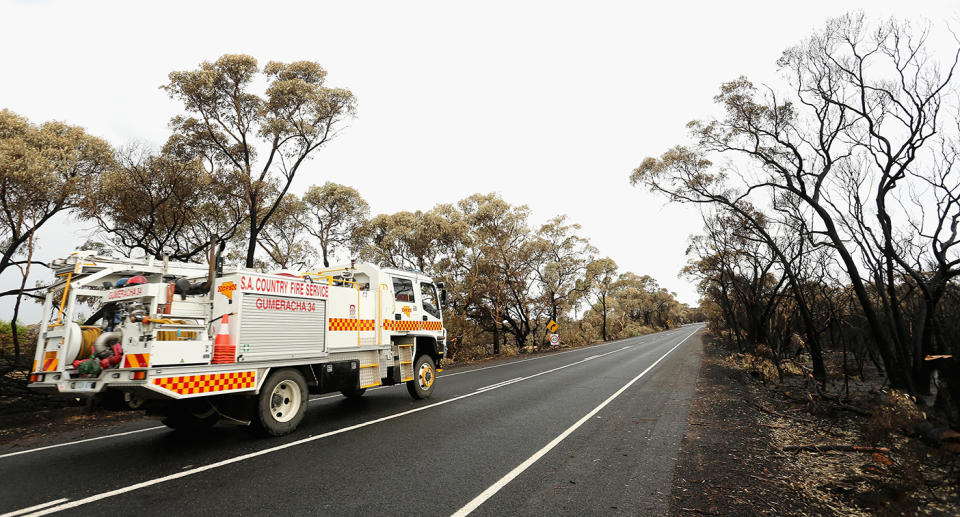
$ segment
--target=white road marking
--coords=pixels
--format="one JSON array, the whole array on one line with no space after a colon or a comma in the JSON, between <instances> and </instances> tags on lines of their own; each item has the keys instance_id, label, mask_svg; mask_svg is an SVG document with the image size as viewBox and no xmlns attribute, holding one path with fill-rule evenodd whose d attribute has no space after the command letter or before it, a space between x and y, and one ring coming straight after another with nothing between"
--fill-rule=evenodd
<instances>
[{"instance_id":1,"label":"white road marking","mask_svg":"<svg viewBox=\"0 0 960 517\"><path fill-rule=\"evenodd\" d=\"M613 345L629 339L641 339L648 336L653 336L656 334L648 334L641 336L637 336L630 338L626 338L599 344L580 347L560 352L549 353L542 356L514 361L463 371L440 375L437 377L448 377L470 373L488 369L496 368L532 361L546 359L565 354L603 346ZM669 331L664 331L658 334L669 332L676 329Z\"/></svg>"},{"instance_id":2,"label":"white road marking","mask_svg":"<svg viewBox=\"0 0 960 517\"><path fill-rule=\"evenodd\" d=\"M468 515L532 465L611 402L615 399L658 364L691 336L701 329L698 328L674 346L648 367L596 407L530 457L501 478L452 515L452 517L463 517Z\"/></svg>"},{"instance_id":3,"label":"white road marking","mask_svg":"<svg viewBox=\"0 0 960 517\"><path fill-rule=\"evenodd\" d=\"M0 454L0 459L30 453L61 447L82 443L129 435L158 430L167 429L167 426L161 425L137 430L106 435L57 444L19 451L10 453ZM341 397L340 393L333 395L317 397L309 399L308 402L312 402L332 398ZM381 389L385 387L370 388L372 390ZM0 517L6 517L1 515Z\"/></svg>"},{"instance_id":4,"label":"white road marking","mask_svg":"<svg viewBox=\"0 0 960 517\"><path fill-rule=\"evenodd\" d=\"M368 421L280 445L234 457L210 464L156 478L55 506L42 509L27 517L36 517L74 508L157 484L182 478L242 461L351 431L454 402L497 389L509 385L498 383L488 390L471 392L449 399ZM522 378L519 382L528 380L584 363L580 360ZM601 355L609 355L623 350L630 347L624 347Z\"/></svg>"},{"instance_id":5,"label":"white road marking","mask_svg":"<svg viewBox=\"0 0 960 517\"><path fill-rule=\"evenodd\" d=\"M35 452L82 443L135 434L149 431L153 431L167 429L167 426L161 425L137 430L106 435L57 444L30 449L4 454L0 454L0 459ZM309 399L308 402L312 402L332 398L341 397L340 393L335 395L323 396ZM383 387L371 388L371 391L377 389L382 389Z\"/></svg>"},{"instance_id":6,"label":"white road marking","mask_svg":"<svg viewBox=\"0 0 960 517\"><path fill-rule=\"evenodd\" d=\"M335 394L317 397L308 399L308 402L312 402L316 401L329 399L334 398L341 398L343 397L340 393ZM367 391L373 391L392 387L394 386L376 386L378 387L367 388Z\"/></svg>"},{"instance_id":7,"label":"white road marking","mask_svg":"<svg viewBox=\"0 0 960 517\"><path fill-rule=\"evenodd\" d=\"M8 457L40 451L55 448L76 444L109 438L129 435L166 428L166 426L157 426L148 428L96 437L69 442L29 449L0 455L0 459Z\"/></svg>"},{"instance_id":8,"label":"white road marking","mask_svg":"<svg viewBox=\"0 0 960 517\"><path fill-rule=\"evenodd\" d=\"M46 446L9 453L4 454L0 454L0 459L25 454L76 444L95 441L145 432L166 429L166 426L161 425L127 432L115 433L107 435ZM582 347L561 352L553 353L544 356L520 360L463 371L440 375L437 377L446 377L460 375L498 367L507 366L524 362L544 359L590 348L615 344L622 341L636 338L626 338L622 340L618 340L588 347ZM342 395L336 394L308 399L308 403L316 401L339 397ZM387 386L382 386L369 389L372 391L387 388ZM649 334L638 338L656 335L654 334Z\"/></svg>"},{"instance_id":9,"label":"white road marking","mask_svg":"<svg viewBox=\"0 0 960 517\"><path fill-rule=\"evenodd\" d=\"M64 502L70 500L67 498L62 498L57 500L51 501L26 508L7 513L0 515L0 517L13 517L22 515L32 511L38 510L46 507Z\"/></svg>"},{"instance_id":10,"label":"white road marking","mask_svg":"<svg viewBox=\"0 0 960 517\"><path fill-rule=\"evenodd\" d=\"M474 391L485 391L510 384L520 381L524 379L524 377L518 377L513 379L507 380L496 384L483 387L479 388Z\"/></svg>"}]
</instances>

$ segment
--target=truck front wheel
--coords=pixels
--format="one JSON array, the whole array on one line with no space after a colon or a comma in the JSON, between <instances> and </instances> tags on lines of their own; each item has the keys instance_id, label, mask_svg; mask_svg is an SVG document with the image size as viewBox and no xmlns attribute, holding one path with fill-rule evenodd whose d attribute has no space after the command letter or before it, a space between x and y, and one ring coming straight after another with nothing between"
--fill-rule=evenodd
<instances>
[{"instance_id":1,"label":"truck front wheel","mask_svg":"<svg viewBox=\"0 0 960 517\"><path fill-rule=\"evenodd\" d=\"M258 399L256 424L260 431L271 436L279 436L287 434L295 430L304 417L308 401L306 381L301 373L294 369L287 368L276 371L268 378L261 389Z\"/></svg>"},{"instance_id":2,"label":"truck front wheel","mask_svg":"<svg viewBox=\"0 0 960 517\"><path fill-rule=\"evenodd\" d=\"M436 369L434 361L430 355L421 355L417 360L414 366L414 378L407 382L407 387L410 394L414 399L425 399L431 395L434 389L436 377Z\"/></svg>"}]
</instances>

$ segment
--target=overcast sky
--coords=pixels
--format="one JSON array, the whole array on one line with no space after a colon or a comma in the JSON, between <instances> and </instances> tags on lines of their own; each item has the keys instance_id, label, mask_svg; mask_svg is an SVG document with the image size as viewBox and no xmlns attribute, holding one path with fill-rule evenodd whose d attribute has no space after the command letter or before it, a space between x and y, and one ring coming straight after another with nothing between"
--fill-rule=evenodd
<instances>
[{"instance_id":1,"label":"overcast sky","mask_svg":"<svg viewBox=\"0 0 960 517\"><path fill-rule=\"evenodd\" d=\"M699 215L690 207L668 205L663 197L629 186L628 175L644 159L686 141L685 122L715 113L712 100L721 82L745 75L756 82L778 85L775 62L784 49L799 42L830 17L863 8L871 17L904 16L940 25L959 16L954 2L859 2L832 0L796 3L766 2L464 2L155 2L149 7L136 2L24 1L0 3L2 63L0 105L38 122L55 119L78 125L116 145L138 139L158 147L168 138L167 120L183 111L159 89L172 70L187 70L226 53L248 53L261 61L314 60L329 70L328 85L350 88L358 98L358 116L299 173L294 191L329 180L357 187L376 213L423 210L479 192L499 192L509 203L530 205L535 226L562 212L582 227L582 234L624 270L651 275L691 306L698 302L694 286L678 277L689 235L701 231ZM64 220L42 235L41 259L65 255L86 238L90 228ZM11 304L1 304L0 317L9 317Z\"/></svg>"}]
</instances>

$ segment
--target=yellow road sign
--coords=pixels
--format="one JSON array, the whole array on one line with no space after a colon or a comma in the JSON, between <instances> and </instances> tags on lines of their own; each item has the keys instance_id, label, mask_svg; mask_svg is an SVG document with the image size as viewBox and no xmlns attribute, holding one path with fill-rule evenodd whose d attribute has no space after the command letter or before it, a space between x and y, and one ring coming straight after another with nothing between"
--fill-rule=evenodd
<instances>
[{"instance_id":1,"label":"yellow road sign","mask_svg":"<svg viewBox=\"0 0 960 517\"><path fill-rule=\"evenodd\" d=\"M559 328L559 326L557 322L553 320L550 320L547 324L546 326L547 330L551 332L552 333L556 333Z\"/></svg>"}]
</instances>

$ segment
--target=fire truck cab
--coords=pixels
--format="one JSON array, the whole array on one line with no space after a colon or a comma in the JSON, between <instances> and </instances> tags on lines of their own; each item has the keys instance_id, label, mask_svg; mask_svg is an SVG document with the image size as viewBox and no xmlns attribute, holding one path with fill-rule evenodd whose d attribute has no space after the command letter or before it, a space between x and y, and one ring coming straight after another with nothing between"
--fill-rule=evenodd
<instances>
[{"instance_id":1,"label":"fire truck cab","mask_svg":"<svg viewBox=\"0 0 960 517\"><path fill-rule=\"evenodd\" d=\"M53 264L61 283L45 298L30 389L69 396L94 398L113 408L144 409L175 429L197 429L211 426L222 419L252 425L270 436L291 433L304 417L309 394L339 392L349 398L361 397L368 388L403 383L417 400L431 396L446 348L441 306L446 296L442 286L420 272L382 268L368 263L343 265L313 272L278 271L267 274L245 269L216 273L202 265L147 259L141 260L119 259L76 253Z\"/></svg>"}]
</instances>

